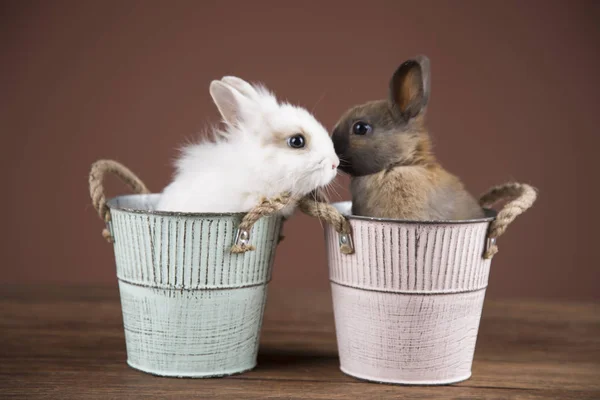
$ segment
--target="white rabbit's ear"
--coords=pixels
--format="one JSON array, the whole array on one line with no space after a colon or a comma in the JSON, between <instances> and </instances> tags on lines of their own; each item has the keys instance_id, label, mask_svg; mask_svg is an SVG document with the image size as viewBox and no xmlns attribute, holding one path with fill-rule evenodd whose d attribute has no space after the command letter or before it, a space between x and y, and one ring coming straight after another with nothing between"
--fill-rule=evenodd
<instances>
[{"instance_id":1,"label":"white rabbit's ear","mask_svg":"<svg viewBox=\"0 0 600 400\"><path fill-rule=\"evenodd\" d=\"M240 78L232 76L225 76L220 80L224 83L236 89L243 95L251 99L258 99L259 95L255 88L249 83Z\"/></svg>"},{"instance_id":2,"label":"white rabbit's ear","mask_svg":"<svg viewBox=\"0 0 600 400\"><path fill-rule=\"evenodd\" d=\"M243 119L244 115L252 105L252 102L237 90L221 81L213 80L210 85L210 93L225 122L233 126L239 126Z\"/></svg>"}]
</instances>

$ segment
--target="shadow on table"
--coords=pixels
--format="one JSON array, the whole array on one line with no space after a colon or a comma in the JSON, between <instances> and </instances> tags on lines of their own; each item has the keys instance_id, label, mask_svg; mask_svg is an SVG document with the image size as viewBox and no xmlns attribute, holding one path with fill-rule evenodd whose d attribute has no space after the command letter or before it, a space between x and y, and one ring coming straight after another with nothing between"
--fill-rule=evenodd
<instances>
[{"instance_id":1,"label":"shadow on table","mask_svg":"<svg viewBox=\"0 0 600 400\"><path fill-rule=\"evenodd\" d=\"M261 348L258 355L258 366L255 370L265 372L276 370L280 373L282 369L289 368L296 371L300 370L313 369L318 370L325 369L338 368L339 362L337 352L318 352L309 349L305 350L286 350L271 348Z\"/></svg>"}]
</instances>

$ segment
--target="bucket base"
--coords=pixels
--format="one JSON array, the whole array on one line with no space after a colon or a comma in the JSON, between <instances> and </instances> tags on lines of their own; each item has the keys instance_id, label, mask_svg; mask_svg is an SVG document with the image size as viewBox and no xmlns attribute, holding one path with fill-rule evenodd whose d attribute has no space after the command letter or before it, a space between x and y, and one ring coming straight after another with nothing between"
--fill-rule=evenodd
<instances>
[{"instance_id":1,"label":"bucket base","mask_svg":"<svg viewBox=\"0 0 600 400\"><path fill-rule=\"evenodd\" d=\"M256 366L259 336L267 290L267 285L262 285L240 288L204 290L176 290L138 286L119 280L128 364L134 368L154 375L178 377L206 377L225 376L250 370Z\"/></svg>"},{"instance_id":2,"label":"bucket base","mask_svg":"<svg viewBox=\"0 0 600 400\"><path fill-rule=\"evenodd\" d=\"M461 382L468 380L471 376L471 372L465 376L441 380L421 380L383 379L379 377L374 377L365 375L358 373L354 373L346 370L340 366L340 370L345 374L354 378L374 382L386 384L391 384L413 386L431 386L448 385Z\"/></svg>"},{"instance_id":3,"label":"bucket base","mask_svg":"<svg viewBox=\"0 0 600 400\"><path fill-rule=\"evenodd\" d=\"M155 376L171 378L193 378L197 379L206 378L217 378L240 374L251 370L255 368L257 364L256 363L249 368L242 369L238 370L234 370L218 372L202 373L194 373L184 372L186 373L168 372L148 369L137 365L129 360L127 360L127 364L132 368Z\"/></svg>"},{"instance_id":4,"label":"bucket base","mask_svg":"<svg viewBox=\"0 0 600 400\"><path fill-rule=\"evenodd\" d=\"M485 290L461 293L434 294L430 295L420 294L379 292L344 286L332 282L332 290L336 331L341 371L358 378L378 382L418 385L446 385L470 378L479 322L485 294Z\"/></svg>"}]
</instances>

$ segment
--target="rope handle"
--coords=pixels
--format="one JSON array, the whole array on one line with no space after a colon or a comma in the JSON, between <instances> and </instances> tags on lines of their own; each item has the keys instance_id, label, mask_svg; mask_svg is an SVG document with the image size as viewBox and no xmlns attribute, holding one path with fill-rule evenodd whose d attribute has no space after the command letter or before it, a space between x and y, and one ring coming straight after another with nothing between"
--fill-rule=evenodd
<instances>
[{"instance_id":1,"label":"rope handle","mask_svg":"<svg viewBox=\"0 0 600 400\"><path fill-rule=\"evenodd\" d=\"M129 169L122 164L113 160L99 160L92 164L89 179L89 189L93 205L102 220L106 223L110 222L110 211L106 203L105 191L103 182L106 174L111 173L119 177L136 194L146 194L150 193L144 183ZM273 214L281 210L289 204L295 201L288 193L271 199L264 199L254 208L245 215L237 230L235 242L230 251L235 254L243 253L256 249L250 243L250 232L253 226L261 217ZM102 236L110 243L114 243L114 239L106 227L102 232Z\"/></svg>"},{"instance_id":2,"label":"rope handle","mask_svg":"<svg viewBox=\"0 0 600 400\"><path fill-rule=\"evenodd\" d=\"M93 205L102 220L106 223L110 222L110 212L107 206L103 181L106 174L111 173L119 177L121 181L128 185L135 194L145 194L150 193L144 183L130 170L119 162L112 160L99 160L92 164L89 179L89 189ZM103 228L102 235L109 243L114 243L114 239L107 228Z\"/></svg>"},{"instance_id":3,"label":"rope handle","mask_svg":"<svg viewBox=\"0 0 600 400\"><path fill-rule=\"evenodd\" d=\"M310 216L318 218L331 225L339 233L339 244L341 253L346 254L354 254L354 247L352 237L352 228L350 222L334 207L325 199L321 193L317 190L301 199L298 203L298 206L302 212Z\"/></svg>"},{"instance_id":4,"label":"rope handle","mask_svg":"<svg viewBox=\"0 0 600 400\"><path fill-rule=\"evenodd\" d=\"M498 251L496 241L506 230L516 217L528 210L534 203L537 197L537 192L535 188L529 185L520 183L507 183L492 188L481 197L479 202L482 207L488 208L502 200L507 202L490 225L488 232L486 249L484 255L484 259L491 259ZM340 236L340 249L343 254L354 254L352 235L352 229L349 221L336 209L323 198L317 190L300 200L298 204L300 210L306 214L323 220L333 226Z\"/></svg>"},{"instance_id":5,"label":"rope handle","mask_svg":"<svg viewBox=\"0 0 600 400\"><path fill-rule=\"evenodd\" d=\"M514 221L516 217L528 210L534 203L537 197L537 190L533 187L527 184L513 182L493 187L480 197L479 204L485 208L489 208L499 201L506 201L504 207L499 211L495 220L491 223L488 231L486 249L484 255L484 259L490 259L499 251L495 241L506 231L508 225Z\"/></svg>"},{"instance_id":6,"label":"rope handle","mask_svg":"<svg viewBox=\"0 0 600 400\"><path fill-rule=\"evenodd\" d=\"M333 226L340 235L340 249L343 254L350 254L354 253L351 231L351 226L349 222L339 211L329 204L320 191L317 190L300 199L293 197L289 193L285 193L277 197L269 199L264 199L252 210L245 215L236 234L236 240L232 250L233 253L241 253L255 249L249 243L249 239L250 229L258 219L264 216L279 212L285 207L290 206L297 205L301 211L310 216L321 219ZM279 241L283 240L283 236L280 236Z\"/></svg>"},{"instance_id":7,"label":"rope handle","mask_svg":"<svg viewBox=\"0 0 600 400\"><path fill-rule=\"evenodd\" d=\"M288 193L285 193L273 198L263 198L253 209L246 213L241 222L236 233L234 244L231 249L231 252L235 254L246 253L244 252L255 250L255 247L250 244L250 232L252 227L260 218L274 214L280 211L288 205L293 205L297 200ZM278 243L283 240L283 236L278 237Z\"/></svg>"}]
</instances>

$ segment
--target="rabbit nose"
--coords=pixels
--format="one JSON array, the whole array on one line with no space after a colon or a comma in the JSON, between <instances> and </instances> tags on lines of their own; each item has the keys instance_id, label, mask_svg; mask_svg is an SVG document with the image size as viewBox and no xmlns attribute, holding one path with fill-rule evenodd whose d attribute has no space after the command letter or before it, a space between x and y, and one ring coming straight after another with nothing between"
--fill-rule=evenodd
<instances>
[{"instance_id":1,"label":"rabbit nose","mask_svg":"<svg viewBox=\"0 0 600 400\"><path fill-rule=\"evenodd\" d=\"M336 156L334 156L333 159L332 166L332 170L334 170L339 166L340 162L339 158Z\"/></svg>"}]
</instances>

